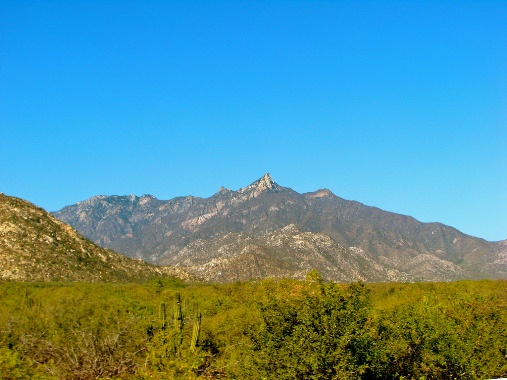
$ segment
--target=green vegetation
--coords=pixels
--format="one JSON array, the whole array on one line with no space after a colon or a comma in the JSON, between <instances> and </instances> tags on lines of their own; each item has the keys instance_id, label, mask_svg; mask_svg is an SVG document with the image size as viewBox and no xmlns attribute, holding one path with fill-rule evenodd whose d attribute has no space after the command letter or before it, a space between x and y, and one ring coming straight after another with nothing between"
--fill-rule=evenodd
<instances>
[{"instance_id":1,"label":"green vegetation","mask_svg":"<svg viewBox=\"0 0 507 380\"><path fill-rule=\"evenodd\" d=\"M358 283L346 285L325 282L313 272L306 281L274 280L219 285L190 284L168 279L136 284L80 283L30 283L8 282L0 283L0 379L353 379L482 379L507 376L507 281L466 281L450 283L390 284L365 285Z\"/></svg>"}]
</instances>

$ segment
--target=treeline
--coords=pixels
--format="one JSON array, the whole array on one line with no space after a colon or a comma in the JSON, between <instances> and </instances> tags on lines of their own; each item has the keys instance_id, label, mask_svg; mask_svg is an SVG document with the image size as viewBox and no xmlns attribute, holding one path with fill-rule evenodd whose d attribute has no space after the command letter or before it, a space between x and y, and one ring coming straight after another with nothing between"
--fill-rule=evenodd
<instances>
[{"instance_id":1,"label":"treeline","mask_svg":"<svg viewBox=\"0 0 507 380\"><path fill-rule=\"evenodd\" d=\"M316 272L310 274L306 281L270 280L220 285L187 284L174 280L161 280L140 284L40 283L0 283L0 379L381 379L481 379L507 377L507 281L469 281L446 283L401 284L395 283L368 285L357 283L346 285L324 282Z\"/></svg>"}]
</instances>

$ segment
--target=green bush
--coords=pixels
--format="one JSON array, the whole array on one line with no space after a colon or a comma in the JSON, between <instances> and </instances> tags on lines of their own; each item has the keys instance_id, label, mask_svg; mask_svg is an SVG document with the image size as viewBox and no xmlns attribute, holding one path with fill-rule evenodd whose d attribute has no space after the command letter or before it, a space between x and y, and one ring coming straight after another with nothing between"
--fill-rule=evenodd
<instances>
[{"instance_id":1,"label":"green bush","mask_svg":"<svg viewBox=\"0 0 507 380\"><path fill-rule=\"evenodd\" d=\"M317 289L304 291L302 297L290 300L273 298L270 302L261 306L262 324L259 330L251 333L253 345L250 371L260 378L279 379L359 379L368 361L368 352L371 345L371 340L367 333L368 316L370 308L370 303L367 289L361 284L355 284L345 287L330 283L328 284L319 284Z\"/></svg>"}]
</instances>

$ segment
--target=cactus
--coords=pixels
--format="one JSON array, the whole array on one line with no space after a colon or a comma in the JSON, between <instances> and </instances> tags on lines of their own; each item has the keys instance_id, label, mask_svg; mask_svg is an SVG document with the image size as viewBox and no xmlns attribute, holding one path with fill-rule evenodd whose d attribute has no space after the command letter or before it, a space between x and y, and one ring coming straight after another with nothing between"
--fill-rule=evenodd
<instances>
[{"instance_id":1,"label":"cactus","mask_svg":"<svg viewBox=\"0 0 507 380\"><path fill-rule=\"evenodd\" d=\"M24 300L24 304L25 308L29 309L33 308L35 303L33 298L30 295L27 288L25 288Z\"/></svg>"},{"instance_id":2,"label":"cactus","mask_svg":"<svg viewBox=\"0 0 507 380\"><path fill-rule=\"evenodd\" d=\"M27 288L25 288L24 299L23 305L25 308L29 308L29 299L30 301L29 293Z\"/></svg>"},{"instance_id":3,"label":"cactus","mask_svg":"<svg viewBox=\"0 0 507 380\"><path fill-rule=\"evenodd\" d=\"M190 350L195 353L196 353L197 349L197 345L199 337L202 314L201 314L199 310L196 315L196 318L193 329L192 341L191 339Z\"/></svg>"},{"instance_id":4,"label":"cactus","mask_svg":"<svg viewBox=\"0 0 507 380\"><path fill-rule=\"evenodd\" d=\"M174 328L177 338L177 342L180 346L182 344L183 338L184 317L183 316L181 303L180 294L178 293L177 292L176 297L175 313L174 320Z\"/></svg>"},{"instance_id":5,"label":"cactus","mask_svg":"<svg viewBox=\"0 0 507 380\"><path fill-rule=\"evenodd\" d=\"M161 302L160 307L160 312L159 312L162 323L161 329L164 330L166 330L167 325L166 318L166 306L165 302Z\"/></svg>"}]
</instances>

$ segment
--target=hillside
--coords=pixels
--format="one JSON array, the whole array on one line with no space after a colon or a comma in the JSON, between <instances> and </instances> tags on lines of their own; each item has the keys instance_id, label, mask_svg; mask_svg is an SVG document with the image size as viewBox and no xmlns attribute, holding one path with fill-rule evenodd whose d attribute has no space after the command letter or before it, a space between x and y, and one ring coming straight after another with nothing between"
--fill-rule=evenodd
<instances>
[{"instance_id":1,"label":"hillside","mask_svg":"<svg viewBox=\"0 0 507 380\"><path fill-rule=\"evenodd\" d=\"M223 187L210 198L180 197L165 201L151 195L135 196L97 196L58 211L55 216L74 227L84 235L99 244L131 257L155 263L183 264L177 259L194 247L196 242L212 247L229 234L234 233L245 239L233 254L238 255L248 241L293 225L302 232L325 235L338 245L365 254L384 273L394 273L397 280L451 280L463 278L503 278L507 277L506 247L500 242L490 242L464 234L454 228L438 223L422 223L411 217L385 211L341 198L326 189L303 194L278 184L267 174L247 187L234 191ZM228 263L231 272L237 272L247 264L234 261ZM217 254L211 249L202 251L202 256L218 260ZM365 266L365 280L378 281L377 275L368 275L369 269ZM335 270L340 268L336 267L329 272L329 279L340 279ZM298 277L297 271L290 270L290 276ZM309 250L296 260L313 253ZM392 278L386 274L382 279L387 281ZM270 252L277 251L276 247L270 247Z\"/></svg>"},{"instance_id":2,"label":"hillside","mask_svg":"<svg viewBox=\"0 0 507 380\"><path fill-rule=\"evenodd\" d=\"M399 269L393 269L377 261L374 256L356 247L345 248L325 234L301 231L293 224L276 231L257 236L249 236L242 233L231 233L214 239L199 239L189 244L176 255L164 261L164 263L178 266L200 278L210 281L223 282L278 277L304 279L309 271L316 268L324 278L342 282L364 281L371 282L393 281L402 282L431 281L445 281L450 278L459 279L466 277L466 272L456 265L429 255L420 255L407 262Z\"/></svg>"},{"instance_id":3,"label":"hillside","mask_svg":"<svg viewBox=\"0 0 507 380\"><path fill-rule=\"evenodd\" d=\"M110 250L99 247L82 236L69 226L58 220L44 210L22 199L0 194L0 280L33 281L131 281L173 275L185 276L184 272L173 268L165 268L152 266L138 260L133 260Z\"/></svg>"}]
</instances>

